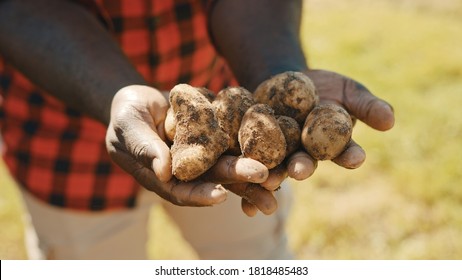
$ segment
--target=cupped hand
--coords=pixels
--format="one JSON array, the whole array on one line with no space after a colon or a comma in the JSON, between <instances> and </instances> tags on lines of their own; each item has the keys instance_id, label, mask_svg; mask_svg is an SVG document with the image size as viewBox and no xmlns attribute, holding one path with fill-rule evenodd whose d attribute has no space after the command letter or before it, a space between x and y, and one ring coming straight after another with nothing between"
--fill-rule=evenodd
<instances>
[{"instance_id":1,"label":"cupped hand","mask_svg":"<svg viewBox=\"0 0 462 280\"><path fill-rule=\"evenodd\" d=\"M385 131L391 129L394 124L394 112L392 106L385 101L373 95L368 89L358 82L350 78L331 71L323 70L308 70L305 73L314 83L319 100L321 104L332 103L339 105L346 109L354 121L359 120L363 122L372 128L379 131ZM287 161L287 168L288 176L297 180L304 180L312 175L317 166L317 162L304 151L300 150L291 156ZM366 155L365 151L352 139L343 152L331 161L345 168L351 169L358 168L365 161Z\"/></svg>"},{"instance_id":2,"label":"cupped hand","mask_svg":"<svg viewBox=\"0 0 462 280\"><path fill-rule=\"evenodd\" d=\"M252 217L256 215L259 210L265 215L269 215L273 213L277 210L278 206L277 200L273 193L280 188L281 183L287 178L288 170L285 163L283 163L270 170L266 179L266 180L259 182L248 182L225 184L224 187L234 193L241 197L241 207L243 211L247 216Z\"/></svg>"},{"instance_id":3,"label":"cupped hand","mask_svg":"<svg viewBox=\"0 0 462 280\"><path fill-rule=\"evenodd\" d=\"M321 70L309 70L306 73L314 83L321 104L332 103L339 105L346 109L354 121L359 120L376 130L381 131L385 131L391 129L394 124L394 112L392 106L385 101L375 96L364 86L360 83L350 78L331 71ZM353 169L359 167L364 161L366 157L366 153L355 141L351 140L344 151L337 157L331 160L341 166L346 168Z\"/></svg>"},{"instance_id":4,"label":"cupped hand","mask_svg":"<svg viewBox=\"0 0 462 280\"><path fill-rule=\"evenodd\" d=\"M174 204L185 206L209 206L223 202L226 198L227 192L221 185L204 181L181 182L172 177L170 149L165 142L163 125L168 107L168 102L161 92L151 87L139 85L132 85L123 88L117 92L113 99L111 110L111 119L106 136L106 145L109 153L114 162L131 175L145 188L156 193L161 197Z\"/></svg>"},{"instance_id":5,"label":"cupped hand","mask_svg":"<svg viewBox=\"0 0 462 280\"><path fill-rule=\"evenodd\" d=\"M222 184L222 186L241 197L243 203L248 202L248 211L243 204L242 209L248 216L252 216L249 211L254 211L255 215L258 209L268 215L274 212L277 208L277 202L273 194L273 189L270 190L261 186L260 184L267 184L271 181L270 188L274 188L273 185L279 185L285 177L283 179L273 171L269 171L266 166L258 161L252 159L227 155L224 155L219 158L218 162L201 177L203 180ZM282 180L277 182L277 180Z\"/></svg>"},{"instance_id":6,"label":"cupped hand","mask_svg":"<svg viewBox=\"0 0 462 280\"><path fill-rule=\"evenodd\" d=\"M210 206L223 202L227 196L227 190L220 184L249 183L262 183L266 181L269 175L268 169L262 164L255 160L224 155L219 158L217 162L208 172L198 179L190 182L181 182L172 176L170 149L165 142L164 129L164 122L169 104L165 94L151 87L138 85L132 85L123 88L117 92L113 99L111 110L111 120L107 130L106 143L108 151L114 162L131 175L145 188L156 193L161 197L174 204L184 206Z\"/></svg>"},{"instance_id":7,"label":"cupped hand","mask_svg":"<svg viewBox=\"0 0 462 280\"><path fill-rule=\"evenodd\" d=\"M305 74L313 81L321 104L330 103L334 103L341 106L347 110L354 121L359 120L363 122L372 128L379 131L385 131L391 129L394 124L394 112L392 106L385 101L373 95L368 89L358 82L350 78L331 71L323 70L308 70ZM242 209L249 216L253 216L259 210L265 214L272 214L277 208L277 202L272 194L287 176L300 181L309 178L314 172L317 166L317 161L304 151L300 150L288 158L285 163L271 170L267 180L259 185L251 184L239 184L225 187L229 189L242 197ZM353 140L351 140L344 151L331 161L345 168L351 169L358 168L364 161L366 157L365 151ZM260 195L259 200L253 197L256 192Z\"/></svg>"}]
</instances>

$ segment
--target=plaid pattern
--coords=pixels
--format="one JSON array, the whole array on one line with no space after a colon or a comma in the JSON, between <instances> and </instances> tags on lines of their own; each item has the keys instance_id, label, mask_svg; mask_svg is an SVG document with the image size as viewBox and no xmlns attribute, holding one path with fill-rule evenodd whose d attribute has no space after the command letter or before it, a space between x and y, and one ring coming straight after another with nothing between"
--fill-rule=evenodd
<instances>
[{"instance_id":1,"label":"plaid pattern","mask_svg":"<svg viewBox=\"0 0 462 280\"><path fill-rule=\"evenodd\" d=\"M56 206L82 210L103 210L133 207L139 187L131 177L111 162L105 147L105 126L67 107L62 103L39 89L13 68L0 60L0 93L3 97L3 103L0 109L0 126L2 135L7 148L4 155L4 159L12 175L20 184L38 198ZM233 78L224 61L218 57L207 33L207 5L214 1L190 0L83 0L79 2L105 21L106 25L136 68L152 86L162 90L169 90L178 83L188 83L195 86L204 86L216 91L234 82Z\"/></svg>"}]
</instances>

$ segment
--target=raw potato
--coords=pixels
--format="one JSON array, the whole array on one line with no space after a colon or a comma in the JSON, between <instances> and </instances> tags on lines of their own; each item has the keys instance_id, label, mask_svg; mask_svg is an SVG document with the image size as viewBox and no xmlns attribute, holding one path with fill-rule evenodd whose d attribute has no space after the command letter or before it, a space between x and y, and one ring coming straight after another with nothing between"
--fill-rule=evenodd
<instances>
[{"instance_id":1,"label":"raw potato","mask_svg":"<svg viewBox=\"0 0 462 280\"><path fill-rule=\"evenodd\" d=\"M274 112L271 107L265 104L256 104L249 108L243 117L238 136L242 153L244 156L261 162L269 169L273 168L280 164L284 160L286 153L286 142L282 131L274 115Z\"/></svg>"},{"instance_id":2,"label":"raw potato","mask_svg":"<svg viewBox=\"0 0 462 280\"><path fill-rule=\"evenodd\" d=\"M215 95L212 91L204 87L199 87L197 88L196 88L203 96L207 98L207 99L211 104L214 101L216 96Z\"/></svg>"},{"instance_id":3,"label":"raw potato","mask_svg":"<svg viewBox=\"0 0 462 280\"><path fill-rule=\"evenodd\" d=\"M293 153L298 150L300 146L301 130L296 120L290 117L284 116L276 116L276 118L285 138L287 146L286 149L286 157L291 155Z\"/></svg>"},{"instance_id":4,"label":"raw potato","mask_svg":"<svg viewBox=\"0 0 462 280\"><path fill-rule=\"evenodd\" d=\"M229 141L229 147L226 153L232 155L240 155L241 152L238 140L238 134L242 119L245 113L251 106L255 104L251 93L242 87L229 87L219 92L212 104L215 110L218 121L221 128L230 138Z\"/></svg>"},{"instance_id":5,"label":"raw potato","mask_svg":"<svg viewBox=\"0 0 462 280\"><path fill-rule=\"evenodd\" d=\"M176 122L174 113L172 107L170 107L167 112L165 121L164 122L164 128L165 134L167 138L170 142L173 142L176 130ZM206 97L209 102L213 102L215 98L215 94L211 91L206 88L202 87L198 88L196 88L196 90Z\"/></svg>"},{"instance_id":6,"label":"raw potato","mask_svg":"<svg viewBox=\"0 0 462 280\"><path fill-rule=\"evenodd\" d=\"M169 108L167 111L166 117L164 123L164 128L165 134L167 138L170 142L173 142L176 131L176 122L174 113L172 107L169 107Z\"/></svg>"},{"instance_id":7,"label":"raw potato","mask_svg":"<svg viewBox=\"0 0 462 280\"><path fill-rule=\"evenodd\" d=\"M172 171L176 178L183 181L189 181L197 178L215 164L220 155L228 148L229 137L220 128L212 105L208 99L201 93L200 89L195 88L186 84L179 84L172 89L170 93L170 103L175 116L176 126L176 131L171 149L172 159Z\"/></svg>"},{"instance_id":8,"label":"raw potato","mask_svg":"<svg viewBox=\"0 0 462 280\"><path fill-rule=\"evenodd\" d=\"M302 126L308 114L318 102L318 97L315 92L315 88L313 82L304 73L288 71L274 76L271 78L261 83L257 88L254 94L254 97L257 102L270 105L274 110L276 115L283 115L293 118Z\"/></svg>"},{"instance_id":9,"label":"raw potato","mask_svg":"<svg viewBox=\"0 0 462 280\"><path fill-rule=\"evenodd\" d=\"M329 160L338 156L345 148L351 139L353 124L350 116L346 110L339 106L334 104L317 105L309 114L304 125L301 138L303 146L312 157L318 160Z\"/></svg>"}]
</instances>

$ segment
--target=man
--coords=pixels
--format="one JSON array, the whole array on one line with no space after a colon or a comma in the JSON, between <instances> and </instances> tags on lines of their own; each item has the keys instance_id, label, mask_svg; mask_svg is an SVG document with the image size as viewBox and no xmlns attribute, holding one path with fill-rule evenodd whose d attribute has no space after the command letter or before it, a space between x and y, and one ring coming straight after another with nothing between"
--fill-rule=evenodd
<instances>
[{"instance_id":1,"label":"man","mask_svg":"<svg viewBox=\"0 0 462 280\"><path fill-rule=\"evenodd\" d=\"M0 65L1 92L4 97L1 126L7 148L3 158L19 184L37 233L42 254L49 258L145 258L146 222L152 200L161 201L153 192L162 198L167 211L176 221L185 237L202 258L290 258L283 229L289 197L285 186L277 194L277 204L269 185L279 185L287 175L298 180L304 180L313 173L317 163L301 151L290 157L286 170L269 172L257 162L238 158L222 157L203 179L188 183L177 182L172 176L169 149L163 140L163 124L168 104L160 91L167 91L180 82L217 91L236 82L252 91L262 81L275 74L289 70L305 72L315 83L321 102L333 102L344 106L352 116L379 130L387 130L393 126L393 111L387 103L375 97L358 83L335 73L308 69L299 39L301 1L257 0L222 0L210 1L188 0L142 0L84 1L40 0L36 1L4 0L0 2L0 54L4 59ZM353 142L334 162L348 168L356 168L364 161L365 152ZM280 209L270 216L259 215L249 220L237 210L236 196L227 193L224 187L268 213L275 211L278 202ZM172 204L184 206L217 206L204 208L178 207Z\"/></svg>"}]
</instances>

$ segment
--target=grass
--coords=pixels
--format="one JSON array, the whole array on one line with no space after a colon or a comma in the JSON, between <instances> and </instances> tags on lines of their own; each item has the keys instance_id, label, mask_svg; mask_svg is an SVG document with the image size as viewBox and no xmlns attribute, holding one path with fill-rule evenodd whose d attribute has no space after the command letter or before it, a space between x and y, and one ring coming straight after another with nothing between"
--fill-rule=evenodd
<instances>
[{"instance_id":1,"label":"grass","mask_svg":"<svg viewBox=\"0 0 462 280\"><path fill-rule=\"evenodd\" d=\"M0 234L0 259L22 259L26 258L26 253L23 244L24 235L23 232L23 227L22 206L18 195L19 195L13 181L5 170L3 162L0 159L0 223L1 227Z\"/></svg>"},{"instance_id":2,"label":"grass","mask_svg":"<svg viewBox=\"0 0 462 280\"><path fill-rule=\"evenodd\" d=\"M462 219L460 215L462 208L462 171L460 165L462 126L458 105L462 103L462 50L459 46L462 42L462 6L456 1L423 1L418 5L408 1L348 1L349 7L343 6L335 1L308 1L312 6L306 10L303 30L305 47L310 55L311 67L331 69L355 78L365 84L377 95L393 104L396 114L396 125L391 131L383 133L374 131L361 124L356 128L354 137L367 151L368 159L360 169L354 171L342 170L330 163L320 165L316 174L308 181L295 184L296 199L295 206L289 225L291 244L300 259L462 259Z\"/></svg>"},{"instance_id":3,"label":"grass","mask_svg":"<svg viewBox=\"0 0 462 280\"><path fill-rule=\"evenodd\" d=\"M459 107L462 102L462 5L458 0L389 1L385 0L368 1L364 0L341 1L329 0L308 0L304 13L303 41L311 67L332 70L357 79L377 95L393 104L396 114L396 126L389 132L376 132L360 123L355 127L354 137L366 150L368 157L364 165L356 170L344 170L330 162L321 162L313 177L303 182L293 182L295 195L294 205L287 227L290 244L299 259L462 259L462 144L462 120ZM12 182L0 165L0 259L25 258L22 240L21 206ZM195 258L194 252L182 239L175 226L160 208L154 208L151 222L152 238L149 244L150 257L161 259L186 259ZM156 228L164 229L161 234Z\"/></svg>"}]
</instances>

